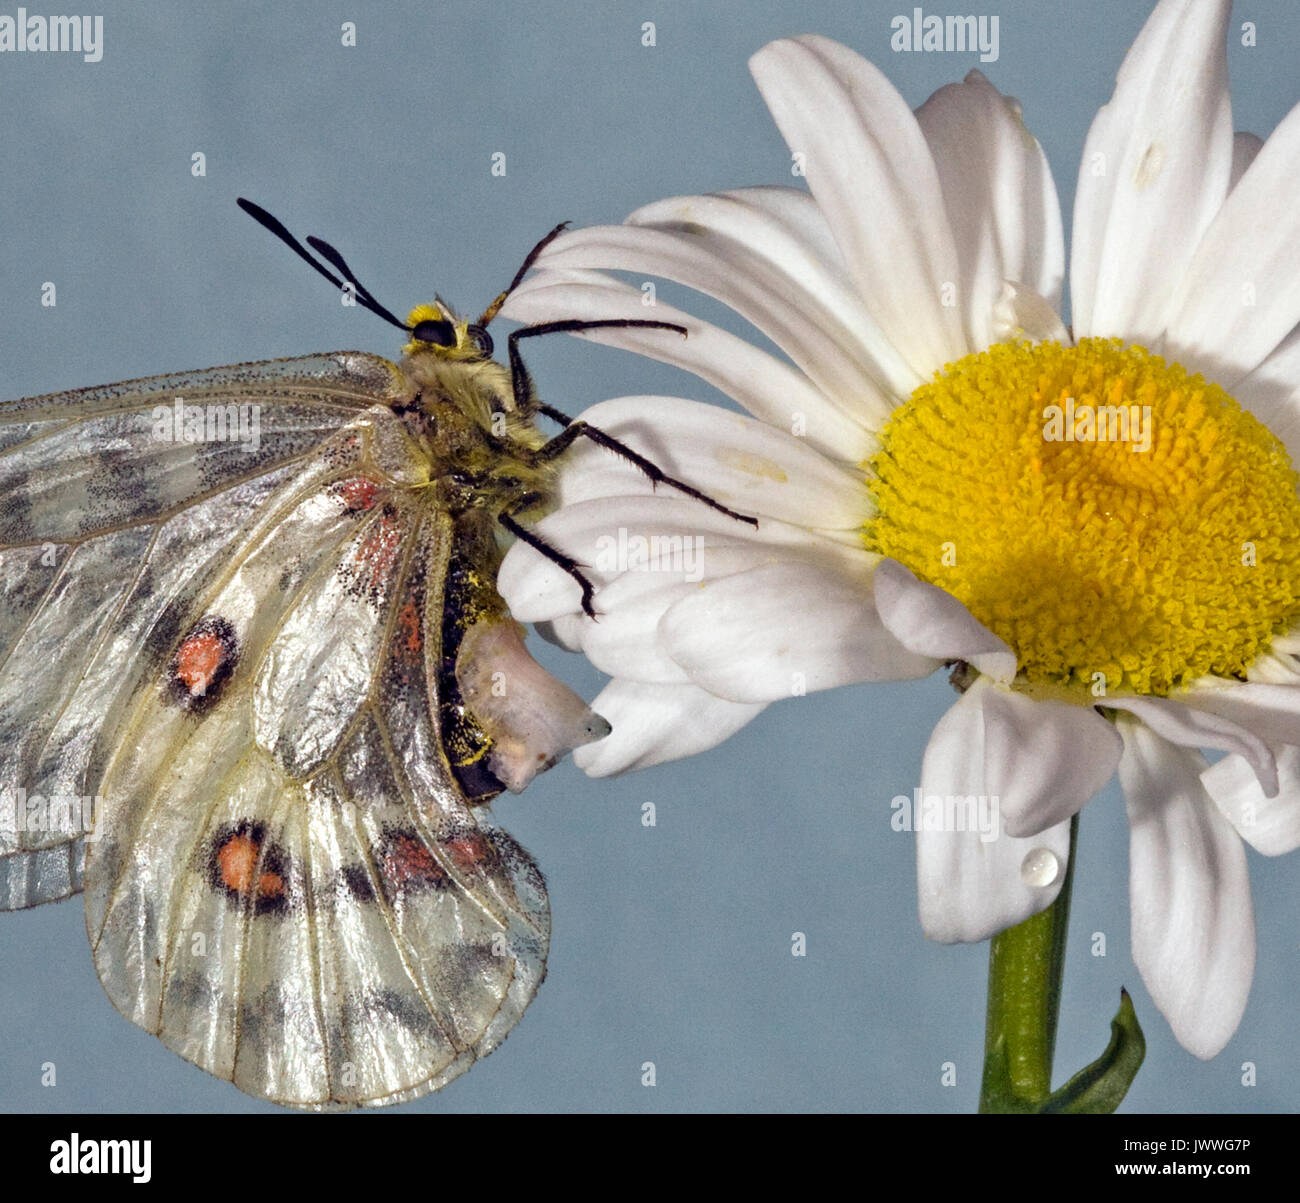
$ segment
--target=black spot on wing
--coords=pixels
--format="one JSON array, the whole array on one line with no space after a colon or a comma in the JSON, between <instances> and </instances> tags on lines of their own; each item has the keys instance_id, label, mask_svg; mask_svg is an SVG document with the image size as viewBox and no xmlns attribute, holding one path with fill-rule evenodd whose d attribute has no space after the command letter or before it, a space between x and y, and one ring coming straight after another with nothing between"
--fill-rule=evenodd
<instances>
[{"instance_id":1,"label":"black spot on wing","mask_svg":"<svg viewBox=\"0 0 1300 1203\"><path fill-rule=\"evenodd\" d=\"M143 637L143 648L146 656L156 663L162 664L170 661L178 644L187 619L190 598L178 598L164 605Z\"/></svg>"},{"instance_id":2,"label":"black spot on wing","mask_svg":"<svg viewBox=\"0 0 1300 1203\"><path fill-rule=\"evenodd\" d=\"M264 404L256 399L226 402L187 403L187 412L196 412L202 421L204 438L194 443L194 466L204 490L221 485L236 476L247 476L307 454L331 438L344 420L338 412L320 407L284 403ZM249 397L272 396L255 378L250 381Z\"/></svg>"},{"instance_id":3,"label":"black spot on wing","mask_svg":"<svg viewBox=\"0 0 1300 1203\"><path fill-rule=\"evenodd\" d=\"M99 456L93 471L86 480L87 505L82 523L82 533L89 533L102 528L101 514L106 511L117 514L123 525L146 518L164 508L166 501L159 487L156 464L133 449L103 451Z\"/></svg>"},{"instance_id":4,"label":"black spot on wing","mask_svg":"<svg viewBox=\"0 0 1300 1203\"><path fill-rule=\"evenodd\" d=\"M349 893L360 903L367 904L375 901L376 895L369 873L363 865L345 865L338 872L340 886Z\"/></svg>"},{"instance_id":5,"label":"black spot on wing","mask_svg":"<svg viewBox=\"0 0 1300 1203\"><path fill-rule=\"evenodd\" d=\"M423 1040L444 1043L446 1035L418 994L389 988L347 993L342 1000L341 1012L344 1023L350 1031L363 1031L372 1025L396 1022Z\"/></svg>"},{"instance_id":6,"label":"black spot on wing","mask_svg":"<svg viewBox=\"0 0 1300 1203\"><path fill-rule=\"evenodd\" d=\"M33 529L31 523L32 507L31 498L22 483L15 487L0 492L0 509L3 513L3 518L0 522L0 539L9 544L19 544L31 541L33 537Z\"/></svg>"}]
</instances>

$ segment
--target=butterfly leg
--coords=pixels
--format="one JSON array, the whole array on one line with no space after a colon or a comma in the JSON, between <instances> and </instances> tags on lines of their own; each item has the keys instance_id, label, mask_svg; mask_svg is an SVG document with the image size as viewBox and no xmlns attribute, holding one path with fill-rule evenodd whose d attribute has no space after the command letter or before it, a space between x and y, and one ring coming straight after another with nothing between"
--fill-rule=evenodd
<instances>
[{"instance_id":1,"label":"butterfly leg","mask_svg":"<svg viewBox=\"0 0 1300 1203\"><path fill-rule=\"evenodd\" d=\"M653 320L619 319L587 321L573 319L549 322L522 328L511 333L507 340L515 406L521 413L542 413L564 426L564 431L535 452L533 462L547 462L560 454L579 437L585 437L622 457L648 476L654 484L665 484L730 517L757 527L757 519L731 510L690 485L666 474L652 462L609 434L585 422L575 420L537 398L534 385L518 348L518 341L523 338L558 332L575 332L598 328L656 328L672 330L686 336L687 329L676 324Z\"/></svg>"},{"instance_id":2,"label":"butterfly leg","mask_svg":"<svg viewBox=\"0 0 1300 1203\"><path fill-rule=\"evenodd\" d=\"M601 328L653 328L673 330L686 337L687 329L679 325L653 320L631 319L609 319L589 321L570 319L537 324L513 331L508 337L507 342L515 407L522 413L531 414L537 411L538 404L532 378L523 362L518 346L519 340L551 333L580 331Z\"/></svg>"},{"instance_id":3,"label":"butterfly leg","mask_svg":"<svg viewBox=\"0 0 1300 1203\"><path fill-rule=\"evenodd\" d=\"M571 418L552 406L538 402L536 410L564 426L564 430L533 453L536 462L546 462L558 456L580 437L584 437L618 455L644 473L655 485L664 484L675 489L732 518L758 527L757 519L728 508L692 486L663 472L657 465L608 433L583 421Z\"/></svg>"},{"instance_id":4,"label":"butterfly leg","mask_svg":"<svg viewBox=\"0 0 1300 1203\"><path fill-rule=\"evenodd\" d=\"M509 510L498 514L499 523L523 542L532 547L563 570L580 584L582 591L582 609L594 621L597 617L593 602L594 596L594 587L582 570L584 566L554 547L519 523L513 515L529 508L541 499L534 493L519 499Z\"/></svg>"}]
</instances>

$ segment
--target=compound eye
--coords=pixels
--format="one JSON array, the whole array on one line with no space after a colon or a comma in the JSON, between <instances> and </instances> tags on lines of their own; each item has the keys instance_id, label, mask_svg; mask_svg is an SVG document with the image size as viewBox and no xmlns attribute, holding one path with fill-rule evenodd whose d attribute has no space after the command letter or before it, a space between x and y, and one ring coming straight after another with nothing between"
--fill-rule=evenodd
<instances>
[{"instance_id":1,"label":"compound eye","mask_svg":"<svg viewBox=\"0 0 1300 1203\"><path fill-rule=\"evenodd\" d=\"M411 333L414 340L441 346L454 346L457 341L455 328L452 323L444 320L426 320L418 323L412 328Z\"/></svg>"},{"instance_id":2,"label":"compound eye","mask_svg":"<svg viewBox=\"0 0 1300 1203\"><path fill-rule=\"evenodd\" d=\"M494 343L489 333L484 327L477 325L470 325L467 330L468 336L483 359L491 358L494 350Z\"/></svg>"}]
</instances>

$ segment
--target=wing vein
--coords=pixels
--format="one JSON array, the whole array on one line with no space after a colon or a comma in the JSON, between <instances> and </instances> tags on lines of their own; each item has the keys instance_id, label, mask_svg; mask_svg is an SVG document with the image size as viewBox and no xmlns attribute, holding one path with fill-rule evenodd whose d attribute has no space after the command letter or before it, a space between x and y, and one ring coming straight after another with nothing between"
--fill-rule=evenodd
<instances>
[{"instance_id":1,"label":"wing vein","mask_svg":"<svg viewBox=\"0 0 1300 1203\"><path fill-rule=\"evenodd\" d=\"M235 573L245 557L246 549L260 539L305 500L343 474L339 474L309 483L307 487L295 491L287 497L282 505L259 521L239 549L240 553L229 557L229 567L202 597L196 597L191 604L192 609L202 613ZM124 751L135 746L135 732L150 696L148 691L139 692L135 711L121 728L121 734L101 776L101 783L109 781ZM146 808L140 812L140 826L144 827L152 816L158 794L156 788L150 795ZM122 868L120 867L108 897L108 908L114 905L121 886ZM341 532L338 541L330 545L330 553L350 536L350 531Z\"/></svg>"},{"instance_id":2,"label":"wing vein","mask_svg":"<svg viewBox=\"0 0 1300 1203\"><path fill-rule=\"evenodd\" d=\"M224 788L229 780L243 765L245 758L240 756L223 774L212 794L213 799L198 830L199 843L210 827L213 815L224 800ZM172 957L172 942L169 937L164 943L159 986L158 1012L154 1032L161 1032L169 981L169 973ZM159 930L170 933L176 930L176 915L184 893L180 885L185 879L183 873L174 879L177 888L173 888L168 903L167 925ZM105 928L121 882L124 878L127 861L125 856L114 883L113 900L105 910ZM149 798L149 809L165 783L161 778Z\"/></svg>"},{"instance_id":3,"label":"wing vein","mask_svg":"<svg viewBox=\"0 0 1300 1203\"><path fill-rule=\"evenodd\" d=\"M3 669L27 632L31 624L39 615L48 601L50 594L62 580L75 553L71 551L54 575L47 589L43 592L39 601L21 627L15 634L13 642L0 659L0 673Z\"/></svg>"},{"instance_id":4,"label":"wing vein","mask_svg":"<svg viewBox=\"0 0 1300 1203\"><path fill-rule=\"evenodd\" d=\"M155 523L161 526L176 516L223 495L233 489L259 479L316 456L324 445L339 432L336 431L307 450L241 476L229 478L209 491L195 494L180 502L135 521L122 522L96 530L87 534L57 541L70 546L79 546L105 534L127 530ZM5 548L18 548L44 545L53 540L41 539L23 543L6 544Z\"/></svg>"},{"instance_id":5,"label":"wing vein","mask_svg":"<svg viewBox=\"0 0 1300 1203\"><path fill-rule=\"evenodd\" d=\"M397 783L402 793L404 803L417 832L439 865L462 892L473 901L490 920L503 930L508 930L509 922L488 906L479 896L478 891L473 890L466 884L459 871L438 846L436 838L430 831L415 802L415 798L400 778ZM376 726L390 763L401 765L402 761L397 755L381 712L375 707ZM440 744L436 738L433 745L440 750Z\"/></svg>"},{"instance_id":6,"label":"wing vein","mask_svg":"<svg viewBox=\"0 0 1300 1203\"><path fill-rule=\"evenodd\" d=\"M159 528L155 527L134 574L126 586L110 618L106 620L89 654L83 659L81 672L77 678L78 685L67 692L63 701L54 714L33 763L39 764L43 758L51 738L61 719L74 699L81 682L85 680L100 652L112 635L114 626L126 605L146 568L158 540ZM0 663L0 673L4 664Z\"/></svg>"},{"instance_id":7,"label":"wing vein","mask_svg":"<svg viewBox=\"0 0 1300 1203\"><path fill-rule=\"evenodd\" d=\"M415 972L398 931L395 916L384 893L383 883L365 840L361 838L354 825L352 833L360 850L362 861L368 875L376 906L389 933L393 946L403 970L435 1024L443 1034L450 1048L455 1051L457 1047L454 1037L443 1024ZM340 773L332 765L342 796L348 796L348 791Z\"/></svg>"}]
</instances>

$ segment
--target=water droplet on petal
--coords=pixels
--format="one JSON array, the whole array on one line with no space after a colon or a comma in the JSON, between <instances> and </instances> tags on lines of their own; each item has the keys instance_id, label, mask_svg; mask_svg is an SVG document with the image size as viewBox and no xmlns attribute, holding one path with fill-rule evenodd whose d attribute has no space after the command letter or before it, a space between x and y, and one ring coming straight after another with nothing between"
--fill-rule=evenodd
<instances>
[{"instance_id":1,"label":"water droplet on petal","mask_svg":"<svg viewBox=\"0 0 1300 1203\"><path fill-rule=\"evenodd\" d=\"M1046 887L1055 883L1061 871L1061 863L1058 857L1048 848L1035 848L1028 853L1022 862L1020 871L1023 882L1030 887Z\"/></svg>"}]
</instances>

